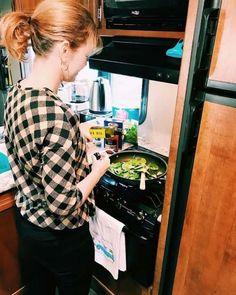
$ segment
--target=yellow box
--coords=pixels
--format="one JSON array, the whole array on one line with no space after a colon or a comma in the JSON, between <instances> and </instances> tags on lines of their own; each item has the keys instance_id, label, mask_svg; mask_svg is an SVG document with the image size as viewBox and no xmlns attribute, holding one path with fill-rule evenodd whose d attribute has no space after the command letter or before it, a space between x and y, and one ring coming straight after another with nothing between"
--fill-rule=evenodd
<instances>
[{"instance_id":1,"label":"yellow box","mask_svg":"<svg viewBox=\"0 0 236 295\"><path fill-rule=\"evenodd\" d=\"M97 127L91 127L89 131L93 139L94 138L105 138L105 128Z\"/></svg>"}]
</instances>

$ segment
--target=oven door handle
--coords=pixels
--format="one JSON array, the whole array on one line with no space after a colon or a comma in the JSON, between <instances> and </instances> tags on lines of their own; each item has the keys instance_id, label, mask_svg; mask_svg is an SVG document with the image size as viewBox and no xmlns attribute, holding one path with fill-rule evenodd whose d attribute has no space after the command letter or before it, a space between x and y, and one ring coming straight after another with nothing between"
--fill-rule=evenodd
<instances>
[{"instance_id":1,"label":"oven door handle","mask_svg":"<svg viewBox=\"0 0 236 295\"><path fill-rule=\"evenodd\" d=\"M148 239L148 238L142 235L140 235L131 230L126 226L124 226L122 230L124 233L127 233L132 235L138 238L139 239L144 240L142 241L147 241Z\"/></svg>"}]
</instances>

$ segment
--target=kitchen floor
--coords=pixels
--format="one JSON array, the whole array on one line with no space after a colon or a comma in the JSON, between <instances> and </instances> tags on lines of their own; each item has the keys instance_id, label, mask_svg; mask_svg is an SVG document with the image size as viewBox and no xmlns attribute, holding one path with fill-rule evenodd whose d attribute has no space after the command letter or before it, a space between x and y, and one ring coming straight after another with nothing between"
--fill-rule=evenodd
<instances>
[{"instance_id":1,"label":"kitchen floor","mask_svg":"<svg viewBox=\"0 0 236 295\"><path fill-rule=\"evenodd\" d=\"M94 279L92 279L91 288L88 295L106 295L109 293L105 292L105 291L106 290L102 289ZM59 295L58 291L56 289L56 291L55 295Z\"/></svg>"},{"instance_id":2,"label":"kitchen floor","mask_svg":"<svg viewBox=\"0 0 236 295\"><path fill-rule=\"evenodd\" d=\"M90 289L90 291L88 295L103 295L103 294L95 292L93 289ZM56 294L54 295L59 295L59 294L56 290Z\"/></svg>"},{"instance_id":3,"label":"kitchen floor","mask_svg":"<svg viewBox=\"0 0 236 295\"><path fill-rule=\"evenodd\" d=\"M94 290L90 289L90 291L88 295L101 295L99 294L94 291ZM56 294L54 295L59 295L59 294L56 290Z\"/></svg>"}]
</instances>

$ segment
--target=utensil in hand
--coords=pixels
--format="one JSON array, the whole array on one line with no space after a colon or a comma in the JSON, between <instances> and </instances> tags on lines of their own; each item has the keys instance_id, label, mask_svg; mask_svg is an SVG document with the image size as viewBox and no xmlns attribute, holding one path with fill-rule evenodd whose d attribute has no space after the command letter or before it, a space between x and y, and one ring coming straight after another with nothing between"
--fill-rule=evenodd
<instances>
[{"instance_id":1,"label":"utensil in hand","mask_svg":"<svg viewBox=\"0 0 236 295\"><path fill-rule=\"evenodd\" d=\"M141 172L140 181L140 187L139 185L140 190L145 190L146 188L146 177L145 175L148 169L147 165L144 166L138 170Z\"/></svg>"},{"instance_id":2,"label":"utensil in hand","mask_svg":"<svg viewBox=\"0 0 236 295\"><path fill-rule=\"evenodd\" d=\"M109 155L115 154L114 153L114 151L109 149L107 150L105 150L100 152L96 152L93 154L96 158L98 161L100 159L102 154L105 153Z\"/></svg>"}]
</instances>

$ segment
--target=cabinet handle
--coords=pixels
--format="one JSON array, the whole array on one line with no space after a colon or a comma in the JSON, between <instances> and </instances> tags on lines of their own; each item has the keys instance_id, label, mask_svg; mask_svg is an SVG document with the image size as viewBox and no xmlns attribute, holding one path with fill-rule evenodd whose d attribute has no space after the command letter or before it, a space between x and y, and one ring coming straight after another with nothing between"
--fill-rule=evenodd
<instances>
[{"instance_id":1,"label":"cabinet handle","mask_svg":"<svg viewBox=\"0 0 236 295\"><path fill-rule=\"evenodd\" d=\"M97 4L96 8L97 12L97 28L101 28L102 16L102 7L101 0L97 0Z\"/></svg>"}]
</instances>

